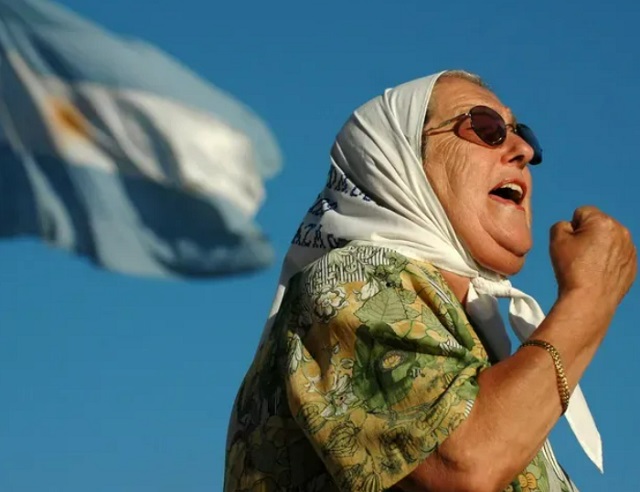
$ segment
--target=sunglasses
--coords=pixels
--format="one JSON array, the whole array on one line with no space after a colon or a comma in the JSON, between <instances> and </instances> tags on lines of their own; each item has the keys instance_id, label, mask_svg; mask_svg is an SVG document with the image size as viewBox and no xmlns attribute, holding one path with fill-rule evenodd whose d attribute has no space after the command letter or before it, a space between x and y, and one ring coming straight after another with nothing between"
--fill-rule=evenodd
<instances>
[{"instance_id":1,"label":"sunglasses","mask_svg":"<svg viewBox=\"0 0 640 492\"><path fill-rule=\"evenodd\" d=\"M535 165L542 162L542 149L534 133L528 126L519 123L513 124L507 124L499 113L488 107L479 105L473 107L467 112L454 117L431 129L427 129L427 133L437 130L453 122L457 122L461 123L464 119L469 118L471 123L471 127L475 134L486 144L492 147L496 147L502 144L506 140L508 128L511 128L515 134L522 138L533 150L534 154L529 163Z\"/></svg>"}]
</instances>

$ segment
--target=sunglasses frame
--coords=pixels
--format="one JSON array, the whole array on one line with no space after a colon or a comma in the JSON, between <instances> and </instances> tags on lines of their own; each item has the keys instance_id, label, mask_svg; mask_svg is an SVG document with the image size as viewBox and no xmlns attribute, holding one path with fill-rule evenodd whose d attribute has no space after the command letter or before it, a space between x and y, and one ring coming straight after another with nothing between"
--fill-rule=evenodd
<instances>
[{"instance_id":1,"label":"sunglasses frame","mask_svg":"<svg viewBox=\"0 0 640 492\"><path fill-rule=\"evenodd\" d=\"M542 150L533 132L527 125L519 123L513 124L505 122L504 118L496 111L488 106L480 105L476 105L466 112L453 117L443 122L436 127L428 128L425 132L428 136L430 132L438 130L452 123L457 122L454 132L465 119L469 118L471 122L471 127L478 138L486 144L492 147L496 147L502 144L506 139L509 127L517 135L521 137L527 144L531 146L534 151L534 155L529 163L535 165L542 163ZM504 124L504 134L500 136L494 141L487 141L478 131L474 124L473 113L479 109L489 111L489 115L493 114ZM527 130L531 135L533 142L526 138L522 134L522 130Z\"/></svg>"}]
</instances>

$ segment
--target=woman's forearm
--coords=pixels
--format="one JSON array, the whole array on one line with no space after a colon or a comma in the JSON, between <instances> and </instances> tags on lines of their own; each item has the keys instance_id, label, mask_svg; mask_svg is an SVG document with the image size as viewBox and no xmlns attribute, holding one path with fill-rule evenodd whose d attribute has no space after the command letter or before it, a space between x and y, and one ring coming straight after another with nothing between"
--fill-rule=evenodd
<instances>
[{"instance_id":1,"label":"woman's forearm","mask_svg":"<svg viewBox=\"0 0 640 492\"><path fill-rule=\"evenodd\" d=\"M527 466L542 446L548 434L562 413L562 408L553 360L547 351L538 347L524 347L508 358L482 372L478 379L480 389L470 415L418 469L400 485L407 490L453 491L462 490L469 484L476 490L479 483L486 484L488 490L503 490L516 475ZM560 297L547 317L530 338L543 339L554 345L561 355L571 391L575 387L603 339L616 308L592 298L590 293L576 291Z\"/></svg>"}]
</instances>

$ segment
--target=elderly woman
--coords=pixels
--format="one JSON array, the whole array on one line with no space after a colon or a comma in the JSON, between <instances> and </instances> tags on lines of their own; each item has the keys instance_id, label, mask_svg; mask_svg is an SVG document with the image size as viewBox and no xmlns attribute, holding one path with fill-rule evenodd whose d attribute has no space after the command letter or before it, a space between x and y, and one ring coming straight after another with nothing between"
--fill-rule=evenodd
<instances>
[{"instance_id":1,"label":"elderly woman","mask_svg":"<svg viewBox=\"0 0 640 492\"><path fill-rule=\"evenodd\" d=\"M520 270L531 245L531 165L541 162L541 151L530 129L521 124L477 76L453 70L417 80L386 91L354 112L335 140L327 183L299 227L286 258L274 306L252 366L243 383L234 408L228 437L225 491L374 491L387 489L413 491L571 491L577 489L555 459L546 437L564 411L584 450L601 467L600 438L577 383L604 337L615 310L636 276L636 252L627 229L593 207L579 208L570 222L560 222L551 229L551 256L558 283L558 299L545 319L535 300L511 286L506 278ZM496 297L510 297L511 324L524 344L513 353L498 311Z\"/></svg>"}]
</instances>

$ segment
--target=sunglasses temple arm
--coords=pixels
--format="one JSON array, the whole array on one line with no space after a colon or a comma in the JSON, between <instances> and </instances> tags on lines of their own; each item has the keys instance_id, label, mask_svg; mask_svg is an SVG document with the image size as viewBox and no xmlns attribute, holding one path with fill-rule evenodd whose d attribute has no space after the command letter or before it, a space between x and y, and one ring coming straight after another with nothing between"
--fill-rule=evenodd
<instances>
[{"instance_id":1,"label":"sunglasses temple arm","mask_svg":"<svg viewBox=\"0 0 640 492\"><path fill-rule=\"evenodd\" d=\"M452 118L447 120L443 122L439 125L435 127L428 128L426 131L428 132L440 129L451 123L459 120L464 117L468 117L470 113L465 113Z\"/></svg>"}]
</instances>

